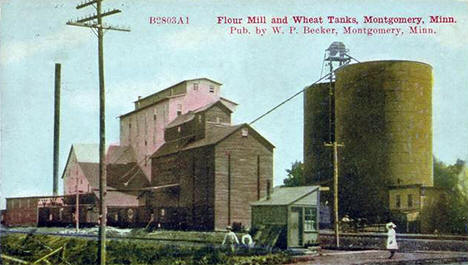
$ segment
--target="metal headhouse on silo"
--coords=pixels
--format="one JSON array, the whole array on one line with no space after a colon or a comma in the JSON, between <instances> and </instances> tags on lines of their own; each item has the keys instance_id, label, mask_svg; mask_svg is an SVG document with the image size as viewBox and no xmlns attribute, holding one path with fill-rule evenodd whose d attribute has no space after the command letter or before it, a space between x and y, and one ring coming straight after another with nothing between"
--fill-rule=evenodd
<instances>
[{"instance_id":1,"label":"metal headhouse on silo","mask_svg":"<svg viewBox=\"0 0 468 265\"><path fill-rule=\"evenodd\" d=\"M387 186L392 185L408 185L417 184L425 186L433 186L432 166L432 67L425 63L410 61L373 61L369 62L346 65L336 71L335 96L335 135L336 141L344 144L339 157L340 181L340 201L343 206L342 211L357 212L361 215L378 214L383 212L388 202Z\"/></svg>"},{"instance_id":2,"label":"metal headhouse on silo","mask_svg":"<svg viewBox=\"0 0 468 265\"><path fill-rule=\"evenodd\" d=\"M333 179L333 151L329 148L324 148L324 143L332 143L335 139L335 123L334 119L335 105L335 101L334 97L335 91L335 78L334 69L347 64L351 61L351 57L347 54L349 50L346 47L342 42L335 41L325 50L324 63L321 70L325 65L329 67L328 82L314 84L308 87L304 91L304 174L307 184L324 184Z\"/></svg>"}]
</instances>

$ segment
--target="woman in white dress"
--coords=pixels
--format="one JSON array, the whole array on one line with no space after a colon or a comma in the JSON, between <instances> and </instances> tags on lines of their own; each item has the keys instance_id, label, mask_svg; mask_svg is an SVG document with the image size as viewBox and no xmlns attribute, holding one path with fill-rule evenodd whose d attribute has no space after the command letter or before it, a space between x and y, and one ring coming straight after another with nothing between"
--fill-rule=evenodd
<instances>
[{"instance_id":1,"label":"woman in white dress","mask_svg":"<svg viewBox=\"0 0 468 265\"><path fill-rule=\"evenodd\" d=\"M390 259L394 256L394 255L398 248L398 247L396 239L396 231L393 229L397 227L396 226L394 223L391 222L386 224L386 227L388 231L387 234L387 238L386 247L390 252L389 260Z\"/></svg>"}]
</instances>

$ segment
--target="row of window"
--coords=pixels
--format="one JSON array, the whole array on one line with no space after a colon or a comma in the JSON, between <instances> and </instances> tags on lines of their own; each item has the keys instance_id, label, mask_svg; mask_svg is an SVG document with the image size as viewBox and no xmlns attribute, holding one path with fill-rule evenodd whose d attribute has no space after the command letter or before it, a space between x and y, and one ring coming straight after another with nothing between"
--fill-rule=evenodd
<instances>
[{"instance_id":1,"label":"row of window","mask_svg":"<svg viewBox=\"0 0 468 265\"><path fill-rule=\"evenodd\" d=\"M407 208L412 208L414 206L413 195L414 194L408 194L407 197ZM398 208L402 208L401 197L400 193L399 195L398 193L395 198L395 207Z\"/></svg>"},{"instance_id":2,"label":"row of window","mask_svg":"<svg viewBox=\"0 0 468 265\"><path fill-rule=\"evenodd\" d=\"M198 91L199 85L198 83L193 83L193 89L194 91ZM209 92L211 93L215 93L215 87L212 85L210 85L209 88Z\"/></svg>"}]
</instances>

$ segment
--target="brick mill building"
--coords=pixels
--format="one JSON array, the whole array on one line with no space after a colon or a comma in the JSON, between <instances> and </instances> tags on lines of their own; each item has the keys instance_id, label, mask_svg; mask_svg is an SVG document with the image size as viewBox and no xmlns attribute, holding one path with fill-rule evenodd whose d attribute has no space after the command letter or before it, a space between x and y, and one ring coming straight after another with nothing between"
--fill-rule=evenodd
<instances>
[{"instance_id":1,"label":"brick mill building","mask_svg":"<svg viewBox=\"0 0 468 265\"><path fill-rule=\"evenodd\" d=\"M272 184L273 145L247 124L231 125L231 115L237 104L220 96L220 88L222 84L206 78L183 81L161 91L135 101L135 110L120 116L120 144L108 147L106 157L108 192L105 199L109 208L108 223L132 226L153 222L162 227L183 228L209 230L222 229L235 223L250 227L250 203L264 196L268 187ZM70 214L74 210L75 196L78 192L81 197L80 202L86 199L88 204L80 207L80 222L92 223L96 215L96 204L98 199L99 159L98 144L72 144L63 174L64 196L59 196L61 203L53 203L57 198L47 197L41 198L43 209L36 212L37 222L44 218L59 225L74 219L62 217L64 206ZM5 219L12 221L12 216L21 224L21 207L6 208ZM20 201L31 201L30 198L13 198L7 205L22 205ZM31 209L39 207L38 203L32 203Z\"/></svg>"}]
</instances>

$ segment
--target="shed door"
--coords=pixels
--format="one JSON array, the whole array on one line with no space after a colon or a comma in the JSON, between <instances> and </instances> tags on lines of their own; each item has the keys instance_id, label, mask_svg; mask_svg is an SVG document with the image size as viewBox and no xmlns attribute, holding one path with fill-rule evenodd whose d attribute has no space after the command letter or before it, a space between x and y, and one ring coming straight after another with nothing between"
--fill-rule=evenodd
<instances>
[{"instance_id":1,"label":"shed door","mask_svg":"<svg viewBox=\"0 0 468 265\"><path fill-rule=\"evenodd\" d=\"M293 207L290 212L289 233L290 239L288 248L289 247L299 247L303 245L303 237L302 212L302 208L297 207Z\"/></svg>"}]
</instances>

